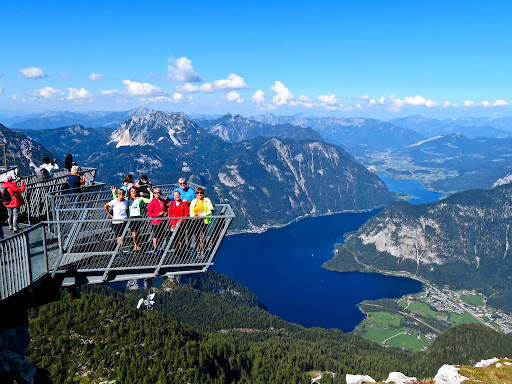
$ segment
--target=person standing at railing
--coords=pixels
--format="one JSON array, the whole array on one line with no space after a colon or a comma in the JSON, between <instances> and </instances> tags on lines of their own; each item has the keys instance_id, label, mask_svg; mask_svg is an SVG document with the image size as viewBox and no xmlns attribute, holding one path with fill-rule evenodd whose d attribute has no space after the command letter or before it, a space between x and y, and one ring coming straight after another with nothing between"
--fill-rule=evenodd
<instances>
[{"instance_id":1,"label":"person standing at railing","mask_svg":"<svg viewBox=\"0 0 512 384\"><path fill-rule=\"evenodd\" d=\"M193 188L189 187L185 178L180 178L178 181L179 186L174 190L180 192L181 199L186 203L190 204L191 201L194 200L195 196L195 191ZM172 200L170 195L169 199L170 198Z\"/></svg>"},{"instance_id":2,"label":"person standing at railing","mask_svg":"<svg viewBox=\"0 0 512 384\"><path fill-rule=\"evenodd\" d=\"M173 193L174 200L169 203L169 207L168 216L172 218L185 217L189 217L189 207L188 203L182 200L180 193L177 189ZM171 219L169 223L173 232L177 229L179 223L179 229L175 236L174 243L180 247L182 246L186 237L187 227L187 220L179 219Z\"/></svg>"},{"instance_id":3,"label":"person standing at railing","mask_svg":"<svg viewBox=\"0 0 512 384\"><path fill-rule=\"evenodd\" d=\"M46 156L44 157L43 158L43 163L37 170L37 176L39 181L44 181L53 178L53 175L54 171L59 169L59 167L57 163L56 164L56 159L50 160L50 157Z\"/></svg>"},{"instance_id":4,"label":"person standing at railing","mask_svg":"<svg viewBox=\"0 0 512 384\"><path fill-rule=\"evenodd\" d=\"M211 216L214 210L214 207L211 201L208 197L205 197L205 193L203 188L198 187L195 192L196 198L191 202L189 211L191 217L196 217L205 218L202 220L198 220L197 223L194 223L194 232L196 236L196 247L200 248L199 249L199 257L204 257L205 243L205 238L208 227L208 223L209 225L212 220L208 217ZM199 247L197 244L199 242Z\"/></svg>"},{"instance_id":5,"label":"person standing at railing","mask_svg":"<svg viewBox=\"0 0 512 384\"><path fill-rule=\"evenodd\" d=\"M81 175L79 174L80 168L76 165L71 167L71 171L69 175L68 176L68 181L70 193L78 193L84 184L85 182L85 175Z\"/></svg>"},{"instance_id":6,"label":"person standing at railing","mask_svg":"<svg viewBox=\"0 0 512 384\"><path fill-rule=\"evenodd\" d=\"M14 180L12 176L8 176L2 184L1 187L7 190L10 197L11 197L10 201L4 201L3 205L7 208L8 214L8 221L9 229L13 232L17 232L21 231L18 226L18 219L19 207L25 204L24 200L21 193L25 191L25 185L21 179ZM19 182L22 184L18 187L17 182Z\"/></svg>"},{"instance_id":7,"label":"person standing at railing","mask_svg":"<svg viewBox=\"0 0 512 384\"><path fill-rule=\"evenodd\" d=\"M150 191L150 199L148 199L141 197L139 191L136 187L132 187L129 191L128 202L128 215L130 219L139 218L143 217L143 204L149 204L153 195ZM137 235L143 222L138 220L134 221L130 220L129 224L132 234L134 245L134 251L139 251L140 249L137 242Z\"/></svg>"},{"instance_id":8,"label":"person standing at railing","mask_svg":"<svg viewBox=\"0 0 512 384\"><path fill-rule=\"evenodd\" d=\"M148 206L147 215L153 218L164 217L167 211L165 201L161 197L161 189L157 187L153 189L153 198ZM154 219L156 220L151 220L151 224L153 229L153 244L156 254L160 254L164 252L162 248L157 249L158 239L161 238L164 229L164 225L161 225L161 220Z\"/></svg>"},{"instance_id":9,"label":"person standing at railing","mask_svg":"<svg viewBox=\"0 0 512 384\"><path fill-rule=\"evenodd\" d=\"M127 215L128 203L124 197L125 193L123 189L117 189L116 194L117 198L112 200L104 206L105 211L106 211L112 220L112 228L116 236L117 243L121 243L119 249L119 253L121 252L123 243L122 242L122 236L124 229L125 225L125 221L128 217ZM110 209L113 209L111 214Z\"/></svg>"}]
</instances>

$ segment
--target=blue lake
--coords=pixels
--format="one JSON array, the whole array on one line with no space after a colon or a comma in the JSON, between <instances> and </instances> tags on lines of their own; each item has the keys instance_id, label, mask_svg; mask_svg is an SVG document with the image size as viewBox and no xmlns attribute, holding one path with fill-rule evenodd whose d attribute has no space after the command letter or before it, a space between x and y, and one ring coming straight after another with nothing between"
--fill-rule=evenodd
<instances>
[{"instance_id":1,"label":"blue lake","mask_svg":"<svg viewBox=\"0 0 512 384\"><path fill-rule=\"evenodd\" d=\"M242 234L226 237L220 248L213 267L216 271L230 276L253 291L270 312L286 320L308 327L338 328L350 333L365 317L356 306L365 299L396 298L408 293L415 293L421 291L422 287L421 283L412 279L374 274L330 272L322 268L322 264L333 256L334 244L343 242L343 233L356 230L377 211L364 213L345 213L321 217L306 218L283 228L269 230L261 234ZM415 182L401 181L399 191L416 196L415 203L432 201L432 192L419 188ZM385 184L392 183L393 179L386 181L383 177Z\"/></svg>"}]
</instances>

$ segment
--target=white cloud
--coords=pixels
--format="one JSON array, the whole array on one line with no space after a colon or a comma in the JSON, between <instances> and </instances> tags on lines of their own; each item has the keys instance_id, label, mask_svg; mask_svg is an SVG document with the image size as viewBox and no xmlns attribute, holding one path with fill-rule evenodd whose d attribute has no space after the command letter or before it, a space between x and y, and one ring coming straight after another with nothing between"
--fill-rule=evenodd
<instances>
[{"instance_id":1,"label":"white cloud","mask_svg":"<svg viewBox=\"0 0 512 384\"><path fill-rule=\"evenodd\" d=\"M36 79L48 77L47 76L40 68L36 67L30 67L28 68L22 69L18 69L18 70L21 74L23 78L28 79Z\"/></svg>"},{"instance_id":2,"label":"white cloud","mask_svg":"<svg viewBox=\"0 0 512 384\"><path fill-rule=\"evenodd\" d=\"M87 99L91 99L93 96L89 91L83 88L79 89L68 87L67 89L69 93L66 98L68 100L81 100L83 101Z\"/></svg>"},{"instance_id":3,"label":"white cloud","mask_svg":"<svg viewBox=\"0 0 512 384\"><path fill-rule=\"evenodd\" d=\"M443 107L448 107L452 106L452 103L449 101L445 101L443 105Z\"/></svg>"},{"instance_id":4,"label":"white cloud","mask_svg":"<svg viewBox=\"0 0 512 384\"><path fill-rule=\"evenodd\" d=\"M66 71L64 71L59 74L60 76L60 77L68 79L71 78L71 73Z\"/></svg>"},{"instance_id":5,"label":"white cloud","mask_svg":"<svg viewBox=\"0 0 512 384\"><path fill-rule=\"evenodd\" d=\"M88 77L89 80L94 81L103 81L104 79L104 75L100 73L91 73Z\"/></svg>"},{"instance_id":6,"label":"white cloud","mask_svg":"<svg viewBox=\"0 0 512 384\"><path fill-rule=\"evenodd\" d=\"M185 83L187 84L176 86L175 90L181 93L194 93L199 91L199 87L194 85L190 83Z\"/></svg>"},{"instance_id":7,"label":"white cloud","mask_svg":"<svg viewBox=\"0 0 512 384\"><path fill-rule=\"evenodd\" d=\"M251 98L251 101L259 105L264 103L265 101L264 92L260 90L257 90L253 95Z\"/></svg>"},{"instance_id":8,"label":"white cloud","mask_svg":"<svg viewBox=\"0 0 512 384\"><path fill-rule=\"evenodd\" d=\"M474 106L475 104L475 102L470 100L465 100L464 102L464 106Z\"/></svg>"},{"instance_id":9,"label":"white cloud","mask_svg":"<svg viewBox=\"0 0 512 384\"><path fill-rule=\"evenodd\" d=\"M362 96L361 99L365 100L369 100L371 98L366 94Z\"/></svg>"},{"instance_id":10,"label":"white cloud","mask_svg":"<svg viewBox=\"0 0 512 384\"><path fill-rule=\"evenodd\" d=\"M314 106L314 104L310 98L304 95L301 95L298 97L299 101L293 100L292 99L289 103L289 105L293 106L297 106L299 105L305 107L310 108Z\"/></svg>"},{"instance_id":11,"label":"white cloud","mask_svg":"<svg viewBox=\"0 0 512 384\"><path fill-rule=\"evenodd\" d=\"M345 106L347 107L342 107L341 110L346 111L353 111L355 110L354 107L350 106Z\"/></svg>"},{"instance_id":12,"label":"white cloud","mask_svg":"<svg viewBox=\"0 0 512 384\"><path fill-rule=\"evenodd\" d=\"M487 101L482 101L481 104L482 105L485 107L489 107L490 105L489 101L485 100Z\"/></svg>"},{"instance_id":13,"label":"white cloud","mask_svg":"<svg viewBox=\"0 0 512 384\"><path fill-rule=\"evenodd\" d=\"M175 93L171 96L173 97L163 96L158 96L151 98L142 100L152 103L174 103L172 104L180 103L183 99L183 95L179 93Z\"/></svg>"},{"instance_id":14,"label":"white cloud","mask_svg":"<svg viewBox=\"0 0 512 384\"><path fill-rule=\"evenodd\" d=\"M225 99L230 102L237 103L243 103L244 101L244 99L242 99L239 93L235 91L231 91L226 94Z\"/></svg>"},{"instance_id":15,"label":"white cloud","mask_svg":"<svg viewBox=\"0 0 512 384\"><path fill-rule=\"evenodd\" d=\"M121 80L126 87L126 91L128 95L135 96L160 96L168 93L162 88L154 86L148 83L142 83L128 80L124 79L126 80Z\"/></svg>"},{"instance_id":16,"label":"white cloud","mask_svg":"<svg viewBox=\"0 0 512 384\"><path fill-rule=\"evenodd\" d=\"M405 97L405 102L410 105L419 106L423 105L429 107L434 107L439 105L439 104L431 100L427 100L423 97L419 95L417 95L413 97Z\"/></svg>"},{"instance_id":17,"label":"white cloud","mask_svg":"<svg viewBox=\"0 0 512 384\"><path fill-rule=\"evenodd\" d=\"M119 90L104 90L99 93L102 95L111 95L119 93Z\"/></svg>"},{"instance_id":18,"label":"white cloud","mask_svg":"<svg viewBox=\"0 0 512 384\"><path fill-rule=\"evenodd\" d=\"M0 94L1 96L4 92L4 88L0 87Z\"/></svg>"},{"instance_id":19,"label":"white cloud","mask_svg":"<svg viewBox=\"0 0 512 384\"><path fill-rule=\"evenodd\" d=\"M15 101L19 99L18 98L16 94L13 94L12 99L13 100Z\"/></svg>"},{"instance_id":20,"label":"white cloud","mask_svg":"<svg viewBox=\"0 0 512 384\"><path fill-rule=\"evenodd\" d=\"M224 91L238 89L246 89L250 87L244 82L243 78L235 74L230 74L227 79L217 80L211 83L206 83L200 86L201 91L208 93L213 92Z\"/></svg>"},{"instance_id":21,"label":"white cloud","mask_svg":"<svg viewBox=\"0 0 512 384\"><path fill-rule=\"evenodd\" d=\"M509 103L503 100L496 100L493 104L493 106L508 106L509 104Z\"/></svg>"},{"instance_id":22,"label":"white cloud","mask_svg":"<svg viewBox=\"0 0 512 384\"><path fill-rule=\"evenodd\" d=\"M279 81L276 81L274 85L270 88L277 94L273 97L272 102L278 106L284 105L288 103L289 101L294 100L294 96L289 90L286 86Z\"/></svg>"},{"instance_id":23,"label":"white cloud","mask_svg":"<svg viewBox=\"0 0 512 384\"><path fill-rule=\"evenodd\" d=\"M149 74L154 78L156 78L161 80L181 83L194 82L199 82L204 80L197 74L194 68L190 59L183 57L176 59L174 59L171 55L168 60L168 65L167 67L168 73L165 77L152 72Z\"/></svg>"},{"instance_id":24,"label":"white cloud","mask_svg":"<svg viewBox=\"0 0 512 384\"><path fill-rule=\"evenodd\" d=\"M48 86L34 91L34 94L30 95L29 94L29 99L32 100L39 98L39 99L56 100L63 99L64 95L64 94L61 90Z\"/></svg>"},{"instance_id":25,"label":"white cloud","mask_svg":"<svg viewBox=\"0 0 512 384\"><path fill-rule=\"evenodd\" d=\"M322 104L333 105L337 104L338 102L336 95L332 93L325 95L318 95L317 98Z\"/></svg>"}]
</instances>

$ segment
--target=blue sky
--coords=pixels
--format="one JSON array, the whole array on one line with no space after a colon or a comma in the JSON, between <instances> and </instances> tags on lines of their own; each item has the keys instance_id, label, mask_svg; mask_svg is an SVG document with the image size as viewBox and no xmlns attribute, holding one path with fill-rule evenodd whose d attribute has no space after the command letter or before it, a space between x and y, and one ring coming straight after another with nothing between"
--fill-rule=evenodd
<instances>
[{"instance_id":1,"label":"blue sky","mask_svg":"<svg viewBox=\"0 0 512 384\"><path fill-rule=\"evenodd\" d=\"M47 110L125 110L138 106L190 113L297 114L391 118L414 114L436 117L481 116L512 116L511 27L512 1L259 1L17 1L3 0L0 4L2 36L0 40L0 109L3 114L33 112Z\"/></svg>"}]
</instances>

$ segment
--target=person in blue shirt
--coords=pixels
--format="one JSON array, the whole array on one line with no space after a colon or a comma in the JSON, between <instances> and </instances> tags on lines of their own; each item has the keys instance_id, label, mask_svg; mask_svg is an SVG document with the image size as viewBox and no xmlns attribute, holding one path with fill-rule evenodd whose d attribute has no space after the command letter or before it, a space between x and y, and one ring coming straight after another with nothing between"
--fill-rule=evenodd
<instances>
[{"instance_id":1,"label":"person in blue shirt","mask_svg":"<svg viewBox=\"0 0 512 384\"><path fill-rule=\"evenodd\" d=\"M195 190L187 185L187 180L186 182L185 178L180 178L178 181L179 187L176 188L175 191L179 191L180 193L181 198L183 202L190 204L191 201L195 199ZM170 196L171 202L174 198Z\"/></svg>"}]
</instances>

